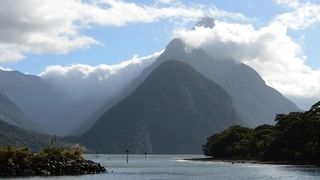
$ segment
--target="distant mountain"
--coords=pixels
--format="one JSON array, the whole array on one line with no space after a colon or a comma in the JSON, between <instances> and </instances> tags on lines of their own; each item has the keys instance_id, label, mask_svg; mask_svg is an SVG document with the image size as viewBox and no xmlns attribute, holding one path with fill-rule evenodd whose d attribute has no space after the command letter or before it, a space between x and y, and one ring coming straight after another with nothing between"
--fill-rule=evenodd
<instances>
[{"instance_id":1,"label":"distant mountain","mask_svg":"<svg viewBox=\"0 0 320 180\"><path fill-rule=\"evenodd\" d=\"M40 125L32 121L25 116L24 112L21 111L18 106L14 103L5 95L1 93L0 94L0 119L8 123L19 127L22 128L28 129L40 132L42 131L42 129Z\"/></svg>"},{"instance_id":2,"label":"distant mountain","mask_svg":"<svg viewBox=\"0 0 320 180\"><path fill-rule=\"evenodd\" d=\"M27 118L41 125L47 133L62 135L66 135L70 133L85 119L101 106L101 102L92 101L87 98L85 102L81 101L72 101L67 95L62 92L58 91L56 87L51 86L47 79L45 80L38 76L24 74L17 71L0 71L0 93L5 95L21 109Z\"/></svg>"},{"instance_id":3,"label":"distant mountain","mask_svg":"<svg viewBox=\"0 0 320 180\"><path fill-rule=\"evenodd\" d=\"M29 147L33 150L38 150L42 148L47 146L50 142L50 137L46 135L44 135L31 131L19 128L15 126L3 121L0 118L0 145L6 145L21 146L25 146Z\"/></svg>"},{"instance_id":4,"label":"distant mountain","mask_svg":"<svg viewBox=\"0 0 320 180\"><path fill-rule=\"evenodd\" d=\"M64 104L63 96L56 92L44 81L40 77L31 75L27 75L16 71L0 71L0 92L5 95L20 108L27 118L39 124L48 132L53 132L56 127L57 121L61 121L65 119L62 119L55 118L58 113L65 109Z\"/></svg>"},{"instance_id":5,"label":"distant mountain","mask_svg":"<svg viewBox=\"0 0 320 180\"><path fill-rule=\"evenodd\" d=\"M167 61L157 67L137 89L129 96L103 114L94 126L85 134L81 138L84 144L89 148L105 152L114 153L123 153L127 148L132 152L141 153L145 152L160 153L197 153L201 152L200 146L204 144L204 140L213 132L218 132L232 125L238 124L242 124L239 116L233 106L230 96L217 84L198 73L190 66L184 63L177 61Z\"/></svg>"}]
</instances>

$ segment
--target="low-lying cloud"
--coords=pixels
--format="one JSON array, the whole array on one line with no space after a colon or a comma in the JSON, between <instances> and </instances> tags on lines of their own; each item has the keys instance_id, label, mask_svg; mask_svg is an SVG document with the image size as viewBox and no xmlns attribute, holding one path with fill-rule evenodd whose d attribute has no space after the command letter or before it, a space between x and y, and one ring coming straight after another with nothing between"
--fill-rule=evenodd
<instances>
[{"instance_id":1,"label":"low-lying cloud","mask_svg":"<svg viewBox=\"0 0 320 180\"><path fill-rule=\"evenodd\" d=\"M121 63L113 65L106 65L104 64L96 66L92 66L81 64L76 64L68 66L62 66L58 65L52 66L47 67L45 71L39 75L48 82L55 88L60 91L66 94L70 101L74 101L83 100L87 98L91 100L98 99L108 99L113 97L126 88L136 77L140 75L145 68L152 64L161 53L159 52L152 55L144 57L140 57L134 56L131 60L125 61Z\"/></svg>"}]
</instances>

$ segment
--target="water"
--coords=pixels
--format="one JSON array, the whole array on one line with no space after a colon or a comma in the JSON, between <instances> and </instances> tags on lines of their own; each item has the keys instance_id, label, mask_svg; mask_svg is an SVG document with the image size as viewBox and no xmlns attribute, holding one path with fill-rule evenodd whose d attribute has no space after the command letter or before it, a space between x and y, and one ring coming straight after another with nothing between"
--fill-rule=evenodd
<instances>
[{"instance_id":1,"label":"water","mask_svg":"<svg viewBox=\"0 0 320 180\"><path fill-rule=\"evenodd\" d=\"M272 165L250 164L235 164L219 162L193 162L180 160L186 158L197 158L202 156L178 155L150 155L145 159L144 155L130 155L128 165L126 162L126 155L99 155L98 159L96 155L86 155L87 158L98 162L105 166L110 173L97 175L89 175L74 177L40 177L26 178L30 179L62 180L65 179L114 180L213 180L211 179L218 180L320 180L320 168L311 166Z\"/></svg>"}]
</instances>

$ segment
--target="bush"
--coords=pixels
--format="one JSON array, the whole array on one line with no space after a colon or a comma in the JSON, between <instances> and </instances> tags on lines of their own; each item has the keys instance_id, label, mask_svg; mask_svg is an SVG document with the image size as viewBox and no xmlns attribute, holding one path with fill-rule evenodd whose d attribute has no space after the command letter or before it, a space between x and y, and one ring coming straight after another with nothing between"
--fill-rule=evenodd
<instances>
[{"instance_id":1,"label":"bush","mask_svg":"<svg viewBox=\"0 0 320 180\"><path fill-rule=\"evenodd\" d=\"M32 154L30 151L30 149L25 147L21 148L15 148L11 146L1 146L0 149L0 162L1 164L23 162L28 163L26 162L30 161Z\"/></svg>"},{"instance_id":2,"label":"bush","mask_svg":"<svg viewBox=\"0 0 320 180\"><path fill-rule=\"evenodd\" d=\"M29 164L37 160L38 159L46 160L47 159L55 158L62 159L66 158L71 159L83 159L82 151L79 147L81 146L72 146L71 148L67 149L60 148L55 146L50 146L42 150L38 153L32 153L29 148L25 147L20 148L16 147L8 146L0 146L0 164L4 165L13 164Z\"/></svg>"},{"instance_id":3,"label":"bush","mask_svg":"<svg viewBox=\"0 0 320 180\"><path fill-rule=\"evenodd\" d=\"M49 146L49 147L40 151L39 154L40 157L45 159L48 158L53 158L53 157L58 158L62 158L79 159L83 159L82 153L81 149L77 148L72 148L72 147L67 149L67 148L65 149L54 146Z\"/></svg>"}]
</instances>

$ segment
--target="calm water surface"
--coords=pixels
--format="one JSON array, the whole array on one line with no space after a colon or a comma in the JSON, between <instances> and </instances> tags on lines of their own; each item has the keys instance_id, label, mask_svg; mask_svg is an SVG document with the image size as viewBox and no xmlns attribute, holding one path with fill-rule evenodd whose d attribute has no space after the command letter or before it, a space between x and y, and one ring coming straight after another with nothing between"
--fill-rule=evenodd
<instances>
[{"instance_id":1,"label":"calm water surface","mask_svg":"<svg viewBox=\"0 0 320 180\"><path fill-rule=\"evenodd\" d=\"M189 158L201 157L203 156L180 155L150 155L145 159L144 155L130 155L128 165L126 162L126 155L99 155L97 158L96 155L86 155L86 158L96 161L104 165L110 173L98 175L89 175L74 177L48 177L20 178L23 179L44 179L49 180L72 179L123 180L213 180L211 179L218 180L320 180L320 168L309 166L270 165L250 164L235 164L219 162L196 162L184 161L180 159Z\"/></svg>"}]
</instances>

